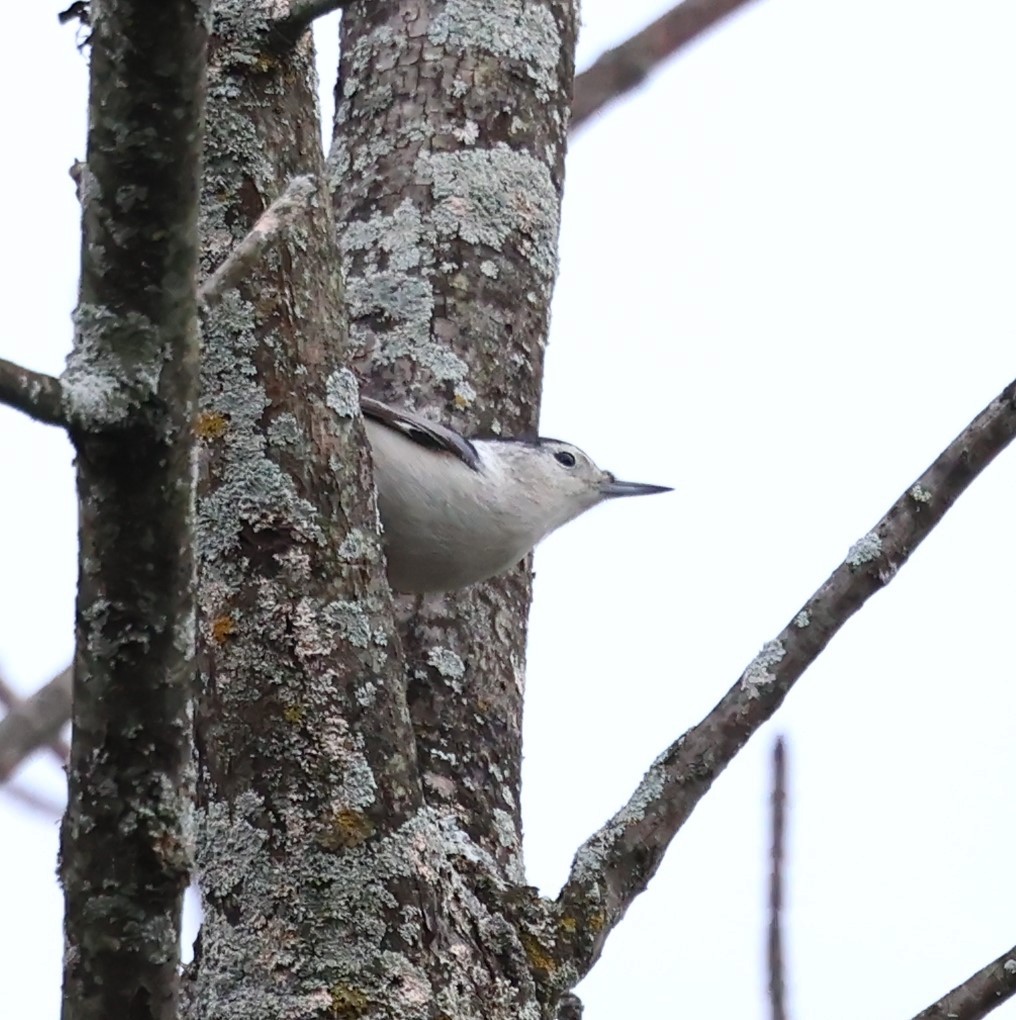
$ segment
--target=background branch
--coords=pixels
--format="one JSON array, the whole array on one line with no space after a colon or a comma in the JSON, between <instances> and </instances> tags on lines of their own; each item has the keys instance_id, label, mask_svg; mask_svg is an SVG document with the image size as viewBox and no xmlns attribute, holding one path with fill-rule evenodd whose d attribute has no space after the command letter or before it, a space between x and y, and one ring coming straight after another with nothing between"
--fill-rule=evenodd
<instances>
[{"instance_id":1,"label":"background branch","mask_svg":"<svg viewBox=\"0 0 1016 1020\"><path fill-rule=\"evenodd\" d=\"M980 1020L1016 994L1016 946L1013 947L916 1016L913 1020Z\"/></svg>"},{"instance_id":2,"label":"background branch","mask_svg":"<svg viewBox=\"0 0 1016 1020\"><path fill-rule=\"evenodd\" d=\"M798 678L819 655L839 629L876 592L884 587L977 475L1010 443L1016 433L1016 385L1014 381L956 438L917 481L905 491L877 525L852 547L844 561L774 640L768 643L704 720L684 734L658 757L625 807L580 847L558 902L562 914L572 920L571 952L580 976L586 974L599 955L606 938L655 873L669 843L712 784L757 729L772 716Z\"/></svg>"},{"instance_id":3,"label":"background branch","mask_svg":"<svg viewBox=\"0 0 1016 1020\"><path fill-rule=\"evenodd\" d=\"M62 764L66 762L67 750L59 735L62 728L69 719L71 711L72 668L68 667L26 699L21 701L0 679L0 695L9 707L7 713L0 721L0 783L7 779L24 759L41 746L49 744L60 759Z\"/></svg>"},{"instance_id":4,"label":"background branch","mask_svg":"<svg viewBox=\"0 0 1016 1020\"><path fill-rule=\"evenodd\" d=\"M58 379L23 367L5 359L0 359L0 402L20 411L45 424L64 424L61 400L61 386Z\"/></svg>"},{"instance_id":5,"label":"background branch","mask_svg":"<svg viewBox=\"0 0 1016 1020\"><path fill-rule=\"evenodd\" d=\"M59 818L63 810L63 804L58 802L49 800L32 789L19 785L15 780L5 784L3 792L12 799L18 802L25 808L43 818L48 824Z\"/></svg>"},{"instance_id":6,"label":"background branch","mask_svg":"<svg viewBox=\"0 0 1016 1020\"><path fill-rule=\"evenodd\" d=\"M586 70L576 77L570 127L574 131L610 102L640 85L652 71L681 48L693 41L723 18L747 4L751 0L685 0L622 44L605 52Z\"/></svg>"},{"instance_id":7,"label":"background branch","mask_svg":"<svg viewBox=\"0 0 1016 1020\"><path fill-rule=\"evenodd\" d=\"M786 759L784 738L780 736L775 742L772 754L771 824L771 845L769 887L769 916L767 946L768 989L771 1020L786 1020L787 1016L785 1000L785 964L783 952L782 921L785 856L784 852L786 807Z\"/></svg>"}]
</instances>

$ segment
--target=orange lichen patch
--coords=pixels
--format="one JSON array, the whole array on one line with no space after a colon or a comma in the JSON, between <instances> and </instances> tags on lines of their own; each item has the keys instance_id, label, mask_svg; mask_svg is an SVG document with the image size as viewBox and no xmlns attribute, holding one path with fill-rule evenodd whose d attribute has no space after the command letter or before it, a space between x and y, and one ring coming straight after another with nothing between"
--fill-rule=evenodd
<instances>
[{"instance_id":1,"label":"orange lichen patch","mask_svg":"<svg viewBox=\"0 0 1016 1020\"><path fill-rule=\"evenodd\" d=\"M340 983L335 985L330 989L331 1005L331 1015L338 1020L354 1020L369 1011L370 1005L369 997L361 990L349 985Z\"/></svg>"},{"instance_id":2,"label":"orange lichen patch","mask_svg":"<svg viewBox=\"0 0 1016 1020\"><path fill-rule=\"evenodd\" d=\"M214 440L222 437L228 429L229 422L226 416L218 412L210 412L206 411L199 414L196 420L194 428L195 434L203 440Z\"/></svg>"},{"instance_id":3,"label":"orange lichen patch","mask_svg":"<svg viewBox=\"0 0 1016 1020\"><path fill-rule=\"evenodd\" d=\"M289 705L284 708L282 714L284 720L288 723L295 725L300 723L305 716L305 710L302 706L294 705Z\"/></svg>"},{"instance_id":4,"label":"orange lichen patch","mask_svg":"<svg viewBox=\"0 0 1016 1020\"><path fill-rule=\"evenodd\" d=\"M216 618L212 623L211 628L211 634L214 641L219 644L223 644L231 637L235 634L237 629L236 624L232 617L225 615Z\"/></svg>"},{"instance_id":5,"label":"orange lichen patch","mask_svg":"<svg viewBox=\"0 0 1016 1020\"><path fill-rule=\"evenodd\" d=\"M551 956L547 949L536 937L529 933L522 933L521 940L523 947L532 970L547 975L552 974L558 967L556 960Z\"/></svg>"},{"instance_id":6,"label":"orange lichen patch","mask_svg":"<svg viewBox=\"0 0 1016 1020\"><path fill-rule=\"evenodd\" d=\"M278 65L278 60L272 56L266 53L260 53L254 61L253 70L258 73L264 74L271 73Z\"/></svg>"},{"instance_id":7,"label":"orange lichen patch","mask_svg":"<svg viewBox=\"0 0 1016 1020\"><path fill-rule=\"evenodd\" d=\"M374 833L374 823L363 813L347 809L342 809L336 813L328 830L321 835L319 842L325 848L331 850L348 849L358 846L368 839Z\"/></svg>"}]
</instances>

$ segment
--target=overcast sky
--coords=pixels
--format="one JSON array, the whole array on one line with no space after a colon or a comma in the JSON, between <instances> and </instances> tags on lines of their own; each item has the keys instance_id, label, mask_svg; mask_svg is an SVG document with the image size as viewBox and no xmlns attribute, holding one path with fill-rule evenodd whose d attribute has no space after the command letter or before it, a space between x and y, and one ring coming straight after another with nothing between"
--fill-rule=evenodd
<instances>
[{"instance_id":1,"label":"overcast sky","mask_svg":"<svg viewBox=\"0 0 1016 1020\"><path fill-rule=\"evenodd\" d=\"M539 548L528 674L524 803L529 881L556 894L576 846L623 802L657 753L707 711L907 485L1016 373L1014 308L1016 5L1001 0L761 0L705 38L582 131L572 144L542 422L544 432L574 441L621 477L676 486L675 494L603 507L570 525ZM588 1019L765 1016L763 956L767 759L774 734L787 733L791 768L788 957L792 1015L830 1020L909 1017L1016 941L1014 793L1016 454L1009 450L978 480L890 586L852 620L698 808L651 885L611 938L597 970L580 988ZM53 4L13 4L0 34L8 237L1 256L5 313L0 355L57 374L69 345L79 246L76 203L66 167L82 154L87 63ZM76 524L70 447L59 433L0 410L0 665L25 694L65 665L71 655ZM25 1020L52 1020L59 1012L61 894L54 880L58 825L0 793L4 890L0 940L0 1014ZM582 66L665 9L649 0L584 0ZM17 783L60 802L63 773L43 754L23 769ZM322 80L329 94L334 56L323 54ZM1016 1019L1014 1001L992 1015Z\"/></svg>"}]
</instances>

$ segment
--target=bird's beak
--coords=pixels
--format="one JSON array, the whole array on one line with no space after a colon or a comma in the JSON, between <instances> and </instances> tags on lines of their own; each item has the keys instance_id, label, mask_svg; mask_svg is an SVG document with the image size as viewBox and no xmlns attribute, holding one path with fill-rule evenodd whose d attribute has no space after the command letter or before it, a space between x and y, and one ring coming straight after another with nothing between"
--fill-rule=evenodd
<instances>
[{"instance_id":1,"label":"bird's beak","mask_svg":"<svg viewBox=\"0 0 1016 1020\"><path fill-rule=\"evenodd\" d=\"M606 479L600 484L600 491L604 498L611 498L654 494L673 491L671 487L641 483L621 481L615 479L612 475L608 475Z\"/></svg>"}]
</instances>

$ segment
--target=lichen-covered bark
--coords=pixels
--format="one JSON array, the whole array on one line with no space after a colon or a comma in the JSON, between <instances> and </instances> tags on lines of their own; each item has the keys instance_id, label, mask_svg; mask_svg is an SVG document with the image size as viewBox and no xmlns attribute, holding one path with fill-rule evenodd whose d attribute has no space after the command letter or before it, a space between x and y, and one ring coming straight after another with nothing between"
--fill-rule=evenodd
<instances>
[{"instance_id":1,"label":"lichen-covered bark","mask_svg":"<svg viewBox=\"0 0 1016 1020\"><path fill-rule=\"evenodd\" d=\"M61 872L66 902L63 1018L173 1018L177 1016L180 908L190 864L186 770L190 749L187 705L193 662L193 524L192 421L197 386L196 221L203 102L207 9L200 0L169 0L157 5L129 0L95 0L91 7L92 52L87 169L83 183L82 275L74 346L62 384L63 413L76 448L80 507L80 554L77 604L73 734L68 805L62 831Z\"/></svg>"},{"instance_id":2,"label":"lichen-covered bark","mask_svg":"<svg viewBox=\"0 0 1016 1020\"><path fill-rule=\"evenodd\" d=\"M198 432L202 446L199 510L199 867L206 914L187 989L190 1017L384 1017L513 1020L554 1015L560 983L545 982L547 964L529 916L546 908L522 888L518 799L522 663L530 580L525 570L454 603L438 600L406 631L413 651L414 736L406 695L406 670L380 552L376 512L341 312L335 227L323 205L206 318ZM391 170L390 187L410 219L420 218L424 245L415 256L385 225L388 207L355 190L376 172L333 178L360 196L351 231L380 229L385 239L363 238L361 252L394 270L426 265L418 280L378 282L353 271L345 298L356 312L353 366L376 365L390 395L452 396L464 422L516 432L534 426L554 259L574 21L570 5L519 6L511 59L481 24L486 7L452 3L428 23L434 40L406 36L414 47L437 48L480 93L469 103L515 105L515 114L482 122L485 145L460 152L427 143L424 192ZM205 270L214 269L294 175L321 174L309 44L282 47L269 19L276 7L222 0L213 26L204 202ZM432 118L460 117L461 82L430 83L434 58L420 54L420 81L398 93L407 119L430 140ZM384 55L356 54L366 88L386 90ZM412 303L421 285L430 288L430 312L407 325L394 309L401 297ZM456 222L464 200L476 206L468 221ZM346 12L353 37L362 12Z\"/></svg>"},{"instance_id":3,"label":"lichen-covered bark","mask_svg":"<svg viewBox=\"0 0 1016 1020\"><path fill-rule=\"evenodd\" d=\"M329 161L344 257L354 365L373 393L441 415L465 431L515 435L535 431L553 281L578 4L490 0L413 0L396 4L353 3L344 8L341 68L334 141ZM503 880L522 881L520 812L521 720L527 616L532 591L527 563L502 578L457 594L405 605L402 634L411 672L409 696L427 802L454 809L461 825L497 864Z\"/></svg>"},{"instance_id":4,"label":"lichen-covered bark","mask_svg":"<svg viewBox=\"0 0 1016 1020\"><path fill-rule=\"evenodd\" d=\"M188 988L188 1013L196 1017L334 1017L365 982L351 977L346 948L367 945L358 963L380 968L388 934L421 913L401 842L421 803L404 692L403 671L380 554L369 464L364 453L355 379L342 363L345 354L338 261L328 199L316 197L303 221L205 318L200 409L199 554L198 861L206 914ZM217 267L294 175L323 176L310 37L287 53L279 53L270 20L278 5L227 1L214 5L202 222L205 272ZM362 858L376 851L380 861L367 870Z\"/></svg>"}]
</instances>

